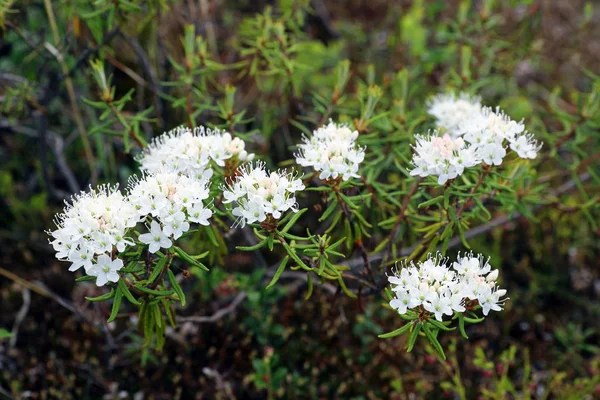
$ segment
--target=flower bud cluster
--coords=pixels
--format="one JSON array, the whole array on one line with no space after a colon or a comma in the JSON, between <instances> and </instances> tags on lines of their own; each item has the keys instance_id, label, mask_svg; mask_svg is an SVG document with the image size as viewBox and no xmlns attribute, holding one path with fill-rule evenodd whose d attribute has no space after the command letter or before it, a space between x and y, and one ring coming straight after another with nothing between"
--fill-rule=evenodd
<instances>
[{"instance_id":1,"label":"flower bud cluster","mask_svg":"<svg viewBox=\"0 0 600 400\"><path fill-rule=\"evenodd\" d=\"M233 210L233 215L237 217L236 225L244 226L251 223L265 221L268 215L276 219L281 218L282 214L288 210L297 211L298 207L294 193L305 188L301 179L297 179L295 175L281 170L274 172L267 171L264 163L258 162L253 165L248 164L240 168L240 172L233 183L223 187L224 203L237 203Z\"/></svg>"},{"instance_id":2,"label":"flower bud cluster","mask_svg":"<svg viewBox=\"0 0 600 400\"><path fill-rule=\"evenodd\" d=\"M300 166L311 167L316 171L320 172L319 178L323 180L332 178L336 179L341 176L344 181L348 180L353 177L359 178L358 171L359 165L364 159L365 153L365 149L357 145L358 131L352 131L347 125L338 125L331 121L326 125L314 131L310 137L303 136L303 143L299 145L299 151L296 155L296 161Z\"/></svg>"},{"instance_id":3,"label":"flower bud cluster","mask_svg":"<svg viewBox=\"0 0 600 400\"><path fill-rule=\"evenodd\" d=\"M199 175L204 175L209 166L211 160L219 166L224 166L226 160L236 158L240 161L250 161L254 158L254 154L249 154L245 149L245 142L239 138L232 138L230 133L216 129L211 129L200 126L192 130L185 127L179 127L154 139L141 156L137 158L143 171L151 173L159 171L165 171L176 172L190 176Z\"/></svg>"},{"instance_id":4,"label":"flower bud cluster","mask_svg":"<svg viewBox=\"0 0 600 400\"><path fill-rule=\"evenodd\" d=\"M75 271L83 267L87 275L96 276L99 287L109 281L117 282L118 278L117 272L123 265L123 261L113 256L114 252L123 252L128 245L134 244L131 238L127 237L128 229L133 227L140 221L141 217L136 211L134 206L121 193L116 186L103 185L94 190L74 195L72 204L67 204L63 213L57 215L56 222L57 229L48 233L53 239L51 243L55 251L57 259L71 262L70 271Z\"/></svg>"},{"instance_id":5,"label":"flower bud cluster","mask_svg":"<svg viewBox=\"0 0 600 400\"><path fill-rule=\"evenodd\" d=\"M481 306L483 314L487 316L490 310L500 311L506 300L501 298L506 294L506 290L498 288L496 281L498 277L498 270L491 270L490 264L480 255L474 256L471 252L461 257L460 255L450 268L447 258L443 258L438 254L434 256L430 255L426 261L417 263L405 263L400 270L396 270L393 275L388 277L394 296L389 305L400 314L405 314L409 310L414 310L421 307L435 316L438 321L443 321L443 315L450 316L457 312L461 313L466 311L468 307Z\"/></svg>"}]
</instances>

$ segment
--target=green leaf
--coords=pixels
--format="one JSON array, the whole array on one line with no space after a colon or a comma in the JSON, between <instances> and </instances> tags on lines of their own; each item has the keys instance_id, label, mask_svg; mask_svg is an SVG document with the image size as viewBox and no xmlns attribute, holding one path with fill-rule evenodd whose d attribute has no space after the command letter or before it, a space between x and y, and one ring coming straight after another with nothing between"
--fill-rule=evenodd
<instances>
[{"instance_id":1,"label":"green leaf","mask_svg":"<svg viewBox=\"0 0 600 400\"><path fill-rule=\"evenodd\" d=\"M143 292L157 296L169 296L175 293L175 291L173 290L157 290L148 288L140 285L141 286L134 286L139 290Z\"/></svg>"},{"instance_id":2,"label":"green leaf","mask_svg":"<svg viewBox=\"0 0 600 400\"><path fill-rule=\"evenodd\" d=\"M0 328L0 339L2 339L9 338L13 336L13 334L7 330L3 328Z\"/></svg>"},{"instance_id":3,"label":"green leaf","mask_svg":"<svg viewBox=\"0 0 600 400\"><path fill-rule=\"evenodd\" d=\"M465 327L464 315L462 313L458 313L459 330L462 336L466 339L468 339L468 335L466 334Z\"/></svg>"},{"instance_id":4,"label":"green leaf","mask_svg":"<svg viewBox=\"0 0 600 400\"><path fill-rule=\"evenodd\" d=\"M267 286L266 289L268 289L272 287L279 279L285 268L289 259L289 256L285 256L284 258L277 269L273 277L270 282Z\"/></svg>"},{"instance_id":5,"label":"green leaf","mask_svg":"<svg viewBox=\"0 0 600 400\"><path fill-rule=\"evenodd\" d=\"M127 284L125 283L124 278L120 278L118 282L118 287L125 297L129 302L135 305L140 306L141 304L132 294L129 289Z\"/></svg>"},{"instance_id":6,"label":"green leaf","mask_svg":"<svg viewBox=\"0 0 600 400\"><path fill-rule=\"evenodd\" d=\"M312 274L311 276L310 273L307 276L307 283L308 287L307 292L304 298L306 300L310 299L311 295L312 297L313 289L314 284L313 286Z\"/></svg>"},{"instance_id":7,"label":"green leaf","mask_svg":"<svg viewBox=\"0 0 600 400\"><path fill-rule=\"evenodd\" d=\"M164 298L161 302L165 311L165 313L167 316L167 318L171 327L176 328L175 314L174 313L169 302L165 299Z\"/></svg>"},{"instance_id":8,"label":"green leaf","mask_svg":"<svg viewBox=\"0 0 600 400\"><path fill-rule=\"evenodd\" d=\"M159 260L155 265L149 278L148 279L147 283L150 284L152 283L156 280L163 270L169 258L165 255L161 255Z\"/></svg>"},{"instance_id":9,"label":"green leaf","mask_svg":"<svg viewBox=\"0 0 600 400\"><path fill-rule=\"evenodd\" d=\"M422 323L421 322L417 322L414 326L414 328L409 339L407 346L407 352L411 352L414 347L415 344L422 327Z\"/></svg>"},{"instance_id":10,"label":"green leaf","mask_svg":"<svg viewBox=\"0 0 600 400\"><path fill-rule=\"evenodd\" d=\"M464 321L466 322L473 323L480 323L480 322L484 321L485 317L477 318L464 317Z\"/></svg>"},{"instance_id":11,"label":"green leaf","mask_svg":"<svg viewBox=\"0 0 600 400\"><path fill-rule=\"evenodd\" d=\"M87 301L95 302L104 301L110 299L115 296L115 290L111 288L110 292L107 293L103 295L96 297L85 297Z\"/></svg>"},{"instance_id":12,"label":"green leaf","mask_svg":"<svg viewBox=\"0 0 600 400\"><path fill-rule=\"evenodd\" d=\"M123 293L118 286L116 291L110 316L109 317L107 321L109 323L113 321L116 317L119 311L121 305L123 294Z\"/></svg>"},{"instance_id":13,"label":"green leaf","mask_svg":"<svg viewBox=\"0 0 600 400\"><path fill-rule=\"evenodd\" d=\"M427 207L440 202L445 197L440 195L441 196L438 196L429 200L419 204L418 206L419 210L421 208ZM445 191L448 192L450 191Z\"/></svg>"},{"instance_id":14,"label":"green leaf","mask_svg":"<svg viewBox=\"0 0 600 400\"><path fill-rule=\"evenodd\" d=\"M97 277L89 275L86 275L75 279L76 283L77 282L89 281L97 279Z\"/></svg>"},{"instance_id":15,"label":"green leaf","mask_svg":"<svg viewBox=\"0 0 600 400\"><path fill-rule=\"evenodd\" d=\"M442 358L443 360L447 360L445 354L441 345L435 336L431 331L428 323L423 324L423 329L429 341L439 354Z\"/></svg>"},{"instance_id":16,"label":"green leaf","mask_svg":"<svg viewBox=\"0 0 600 400\"><path fill-rule=\"evenodd\" d=\"M294 226L294 225L297 221L297 220L309 209L305 208L301 210L300 210L294 214L292 218L290 220L284 227L281 231L281 233L285 233Z\"/></svg>"},{"instance_id":17,"label":"green leaf","mask_svg":"<svg viewBox=\"0 0 600 400\"><path fill-rule=\"evenodd\" d=\"M237 251L238 250L245 251L254 251L259 249L263 247L267 244L267 240L266 239L254 245L250 246L236 246Z\"/></svg>"},{"instance_id":18,"label":"green leaf","mask_svg":"<svg viewBox=\"0 0 600 400\"><path fill-rule=\"evenodd\" d=\"M182 249L180 247L174 246L173 248L177 255L188 263L201 269L208 272L209 270L207 267L193 258Z\"/></svg>"},{"instance_id":19,"label":"green leaf","mask_svg":"<svg viewBox=\"0 0 600 400\"><path fill-rule=\"evenodd\" d=\"M181 305L184 306L186 305L186 300L185 295L182 289L173 272L169 269L167 271L167 275L170 283L173 289L178 296L180 300Z\"/></svg>"},{"instance_id":20,"label":"green leaf","mask_svg":"<svg viewBox=\"0 0 600 400\"><path fill-rule=\"evenodd\" d=\"M434 319L430 319L429 322L431 324L436 328L445 331L451 331L455 329L456 328L451 328L444 324L444 323Z\"/></svg>"},{"instance_id":21,"label":"green leaf","mask_svg":"<svg viewBox=\"0 0 600 400\"><path fill-rule=\"evenodd\" d=\"M379 338L390 338L398 336L405 333L406 332L411 328L412 324L413 323L407 323L402 327L391 332L383 334L378 335Z\"/></svg>"}]
</instances>

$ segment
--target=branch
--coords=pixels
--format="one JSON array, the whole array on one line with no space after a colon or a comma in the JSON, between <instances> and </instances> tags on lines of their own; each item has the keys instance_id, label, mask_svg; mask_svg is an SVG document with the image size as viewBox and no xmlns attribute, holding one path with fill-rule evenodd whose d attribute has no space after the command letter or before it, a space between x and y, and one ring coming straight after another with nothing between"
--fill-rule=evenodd
<instances>
[{"instance_id":1,"label":"branch","mask_svg":"<svg viewBox=\"0 0 600 400\"><path fill-rule=\"evenodd\" d=\"M516 212L510 215L505 215L497 217L484 224L471 229L464 234L467 240L493 230L496 228L521 217L520 213ZM575 180L571 179L560 186L550 194L550 197L556 197L568 192L576 187ZM340 263L350 267L352 271L360 272L360 270L363 265L363 259L357 257L349 260L345 263ZM410 247L402 249L399 254L402 258L412 254L419 244L416 244ZM368 259L372 262L377 262L383 259L385 250L370 255ZM448 248L452 248L461 244L460 237L456 236L449 241ZM591 177L589 173L580 174L578 179L582 182L588 181ZM542 208L541 204L534 207L534 212ZM441 249L440 245L437 250Z\"/></svg>"},{"instance_id":2,"label":"branch","mask_svg":"<svg viewBox=\"0 0 600 400\"><path fill-rule=\"evenodd\" d=\"M219 310L213 314L209 316L198 316L178 317L178 322L184 322L207 323L214 323L218 321L228 315L234 312L241 303L247 298L247 294L244 290L237 295L229 305Z\"/></svg>"}]
</instances>

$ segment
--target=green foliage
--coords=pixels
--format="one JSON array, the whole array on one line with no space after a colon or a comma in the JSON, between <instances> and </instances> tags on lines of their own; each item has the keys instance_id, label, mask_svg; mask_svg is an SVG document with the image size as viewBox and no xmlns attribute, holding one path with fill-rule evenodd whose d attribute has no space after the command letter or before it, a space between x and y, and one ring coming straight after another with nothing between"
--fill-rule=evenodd
<instances>
[{"instance_id":1,"label":"green foliage","mask_svg":"<svg viewBox=\"0 0 600 400\"><path fill-rule=\"evenodd\" d=\"M199 329L199 352L210 340L218 349L201 361L212 366L214 354L244 352L248 362L232 364L233 378L250 386L234 389L261 397L387 398L393 392L438 398L444 390L462 398L537 398L529 386L546 384L545 396L594 395L599 380L588 373L598 354L598 331L589 324L599 316L590 287L581 292L571 289L569 271L595 265L599 216L600 74L585 49L593 49L595 4L588 2L572 14L564 36L573 39L556 49L542 27L558 25L532 1L412 1L409 5L372 3L367 14L352 1L344 4L303 0L282 0L263 8L261 2L217 2L72 0L48 10L50 1L0 1L0 25L7 54L0 59L1 78L1 128L10 132L0 144L0 237L11 261L36 266L14 272L47 282L57 270L41 247L47 242L40 232L51 227L51 219L69 193L99 182L123 181L137 169L134 159L154 135L178 125L220 127L247 141L248 147L269 165L289 167L301 136L333 119L359 131L358 143L368 149L358 179L321 181L312 173L302 176L308 189L299 197L301 212L244 229L231 229L231 211L222 204L218 183L233 179L241 162L234 160L223 167L213 165L213 225L188 232L171 253L153 255L132 251L118 283L105 292L87 291L84 296L118 334L117 347L127 340L126 362L159 369L166 361L154 349L169 349L183 325L177 321L191 313L211 314L243 293L243 302L213 328ZM472 168L442 188L435 179L410 177L413 137L435 126L424 110L429 96L446 90L480 94L487 105L500 105L513 119L520 120L545 144L537 160L525 162L510 154L500 168ZM487 253L500 268L511 298L507 312L482 322L475 314L457 314L444 324L426 315L408 314L406 321L379 305L386 273L398 261L423 260L430 251L450 254L457 248ZM538 353L524 353L525 344L514 347L511 331L519 319L531 321L555 307L547 298L566 304L563 317L575 320L552 330L556 342L538 345ZM556 376L538 382L530 357L555 360ZM445 373L444 383L424 374L423 358L430 355L447 360L430 367ZM310 309L307 330L281 315ZM488 346L478 339L481 331L502 331ZM234 332L237 347L233 351L216 331ZM137 316L138 333L127 330L129 313ZM86 137L96 164L88 167ZM491 376L472 377L471 365ZM72 82L77 102L73 105L67 92ZM87 277L80 277L78 287L88 288ZM345 308L349 316L329 317ZM78 114L86 131L79 134ZM319 315L313 301L325 308ZM213 391L217 384L201 382ZM54 24L60 40L54 41ZM318 9L323 2L329 13Z\"/></svg>"}]
</instances>

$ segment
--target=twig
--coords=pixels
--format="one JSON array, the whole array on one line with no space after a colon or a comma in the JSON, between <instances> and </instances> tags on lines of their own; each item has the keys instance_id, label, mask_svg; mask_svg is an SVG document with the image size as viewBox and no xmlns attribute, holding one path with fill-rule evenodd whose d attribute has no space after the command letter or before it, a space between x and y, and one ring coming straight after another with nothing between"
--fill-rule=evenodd
<instances>
[{"instance_id":1,"label":"twig","mask_svg":"<svg viewBox=\"0 0 600 400\"><path fill-rule=\"evenodd\" d=\"M12 335L9 342L9 348L15 348L17 341L19 328L21 324L25 318L29 310L31 300L30 289L24 288L22 292L23 304L16 315L15 320L13 324L12 331L11 330Z\"/></svg>"},{"instance_id":2,"label":"twig","mask_svg":"<svg viewBox=\"0 0 600 400\"><path fill-rule=\"evenodd\" d=\"M95 161L90 140L85 129L76 98L73 82L68 74L68 69L62 54L53 46L49 43L45 43L45 47L51 54L55 56L61 67L64 77L68 95L70 101L74 119L81 138L87 163L89 168L92 185L95 186L97 179L97 172L95 166ZM51 2L50 0L43 0L53 34L54 40L57 45L61 42Z\"/></svg>"},{"instance_id":3,"label":"twig","mask_svg":"<svg viewBox=\"0 0 600 400\"><path fill-rule=\"evenodd\" d=\"M391 251L394 244L398 236L400 224L405 217L410 201L415 193L422 178L418 178L413 184L409 191L405 197L398 215L393 227L389 236L389 241L383 253L383 259L387 259L388 256Z\"/></svg>"},{"instance_id":4,"label":"twig","mask_svg":"<svg viewBox=\"0 0 600 400\"><path fill-rule=\"evenodd\" d=\"M42 296L57 302L59 304L71 312L77 315L90 324L95 326L96 324L83 314L76 310L72 304L47 288L43 283L37 281L33 282L30 282L11 272L1 267L0 268L0 276L3 276L24 287Z\"/></svg>"},{"instance_id":5,"label":"twig","mask_svg":"<svg viewBox=\"0 0 600 400\"><path fill-rule=\"evenodd\" d=\"M91 57L95 55L106 45L118 34L120 33L120 27L116 27L113 29L104 36L102 42L93 48L88 48L84 51L82 53L75 63L67 73L66 76L71 77L78 71L79 71L81 66L87 62Z\"/></svg>"},{"instance_id":6,"label":"twig","mask_svg":"<svg viewBox=\"0 0 600 400\"><path fill-rule=\"evenodd\" d=\"M493 230L496 228L521 217L520 213L516 212L510 215L505 215L497 217L484 224L471 229L465 233L465 238L470 239ZM576 187L575 181L571 179L560 186L550 194L550 197L556 197L566 193ZM347 265L353 270L358 270L362 267L363 263L362 257L355 257L342 264ZM402 249L399 253L399 257L405 257L413 253L419 244L416 244L410 247ZM377 262L382 260L385 252L383 251L369 255L370 262ZM448 248L452 248L461 244L461 238L457 236L449 240ZM579 181L584 182L591 178L589 173L584 173L579 176ZM534 207L534 211L541 209L543 205L538 205Z\"/></svg>"},{"instance_id":7,"label":"twig","mask_svg":"<svg viewBox=\"0 0 600 400\"><path fill-rule=\"evenodd\" d=\"M47 135L46 140L47 144L50 145L51 149L55 156L57 167L62 174L69 187L70 193L76 193L80 191L80 186L74 174L70 168L64 154L65 143L63 138L54 132L49 130L45 130ZM0 120L0 129L6 129L12 132L34 138L40 138L40 132L26 126L18 125L11 125L7 120ZM59 196L66 198L67 196Z\"/></svg>"},{"instance_id":8,"label":"twig","mask_svg":"<svg viewBox=\"0 0 600 400\"><path fill-rule=\"evenodd\" d=\"M207 323L214 323L218 321L228 315L234 312L241 303L246 299L247 295L248 294L244 291L238 293L236 297L232 301L229 305L219 310L213 314L209 316L198 316L178 317L178 322L184 322Z\"/></svg>"}]
</instances>

